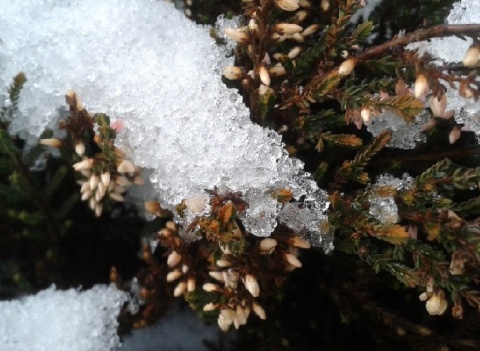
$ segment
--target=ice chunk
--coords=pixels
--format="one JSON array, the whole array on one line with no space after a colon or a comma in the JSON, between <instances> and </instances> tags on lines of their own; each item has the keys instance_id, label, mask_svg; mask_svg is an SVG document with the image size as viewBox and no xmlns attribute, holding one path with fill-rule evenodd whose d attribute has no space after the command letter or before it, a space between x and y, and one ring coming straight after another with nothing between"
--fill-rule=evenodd
<instances>
[{"instance_id":1,"label":"ice chunk","mask_svg":"<svg viewBox=\"0 0 480 351\"><path fill-rule=\"evenodd\" d=\"M15 74L23 69L28 79L20 101L20 115L12 123L12 132L25 128L37 135L49 124L56 114L56 109L63 105L63 95L67 89L75 89L90 112L106 112L114 120L123 121L125 128L119 135L118 144L138 166L146 167L156 193L148 194L170 208L182 200L204 195L204 189L212 189L216 186L244 192L251 202L246 220L253 234L264 236L275 227L274 220L278 213L278 205L270 198L277 187L289 187L297 199L313 191L320 192L316 185L303 171L303 163L289 158L278 134L250 122L249 113L237 91L226 87L220 80L221 70L225 64L225 48L217 45L209 35L209 28L196 25L166 2L149 0L61 1L36 0L12 2L8 0L0 0L0 88L6 88ZM319 199L325 209L326 200L324 196Z\"/></svg>"},{"instance_id":2,"label":"ice chunk","mask_svg":"<svg viewBox=\"0 0 480 351\"><path fill-rule=\"evenodd\" d=\"M452 36L445 38L440 38L432 39L427 42L422 42L411 44L406 48L411 49L417 49L420 54L427 52L441 60L437 63L446 62L462 62L469 47L473 43L471 38L462 39ZM448 87L447 93L448 101L447 110L453 110L455 113L455 118L458 123L464 123L478 134L480 133L477 117L469 117L472 109L478 111L480 110L480 103L468 101L458 94L458 84L456 89L451 89L446 82L444 87ZM453 4L453 7L447 19L447 23L452 24L480 24L480 1L476 0L462 0ZM464 106L468 111L463 111Z\"/></svg>"},{"instance_id":3,"label":"ice chunk","mask_svg":"<svg viewBox=\"0 0 480 351\"><path fill-rule=\"evenodd\" d=\"M392 224L397 223L399 219L398 212L398 207L395 202L393 196L380 196L375 190L375 188L390 187L398 191L409 189L413 184L413 179L406 172L401 179L388 174L380 175L372 187L372 193L368 196L369 204L370 202L369 214L381 223L384 224Z\"/></svg>"},{"instance_id":4,"label":"ice chunk","mask_svg":"<svg viewBox=\"0 0 480 351\"><path fill-rule=\"evenodd\" d=\"M417 116L414 122L408 123L391 111L387 111L381 113L370 121L365 123L368 129L375 137L385 130L392 130L392 137L387 146L395 148L406 149L413 149L418 142L425 141L426 137L422 130L423 125L428 121L428 113L423 113Z\"/></svg>"},{"instance_id":5,"label":"ice chunk","mask_svg":"<svg viewBox=\"0 0 480 351\"><path fill-rule=\"evenodd\" d=\"M111 286L98 285L89 290L81 292L74 289L60 291L52 287L37 294L17 300L0 302L0 350L5 351L62 351L66 350L77 351L86 351L111 350L119 345L119 338L116 330L118 325L117 318L123 304L127 299L127 294Z\"/></svg>"}]
</instances>

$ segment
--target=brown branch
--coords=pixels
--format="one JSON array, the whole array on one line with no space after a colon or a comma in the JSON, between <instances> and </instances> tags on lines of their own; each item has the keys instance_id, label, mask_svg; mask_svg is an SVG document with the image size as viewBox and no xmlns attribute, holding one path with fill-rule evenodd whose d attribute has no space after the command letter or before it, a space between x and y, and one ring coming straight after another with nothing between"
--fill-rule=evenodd
<instances>
[{"instance_id":1,"label":"brown branch","mask_svg":"<svg viewBox=\"0 0 480 351\"><path fill-rule=\"evenodd\" d=\"M451 36L480 36L480 24L460 24L456 25L439 25L426 29L419 30L405 35L401 37L396 37L385 43L368 49L356 57L357 62L362 62L382 55L393 48L405 46L411 43L422 41L433 38L439 38Z\"/></svg>"},{"instance_id":2,"label":"brown branch","mask_svg":"<svg viewBox=\"0 0 480 351\"><path fill-rule=\"evenodd\" d=\"M369 48L362 53L356 56L357 63L363 62L384 55L391 50L397 47L402 47L412 43L426 40L432 38L438 38L450 36L480 36L480 24L459 24L457 25L439 25L426 29L419 30L405 35L401 37L396 37L389 41L383 44ZM304 97L308 95L311 91L323 81L324 75L313 77L311 82L305 86L305 90ZM331 69L334 70L339 68L337 66ZM287 101L283 104L286 105Z\"/></svg>"}]
</instances>

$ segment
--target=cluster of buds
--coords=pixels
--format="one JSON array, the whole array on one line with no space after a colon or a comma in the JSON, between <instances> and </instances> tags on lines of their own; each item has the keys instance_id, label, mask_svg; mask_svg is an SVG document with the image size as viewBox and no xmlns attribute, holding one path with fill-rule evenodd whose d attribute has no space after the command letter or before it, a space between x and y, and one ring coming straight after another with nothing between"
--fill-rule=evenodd
<instances>
[{"instance_id":1,"label":"cluster of buds","mask_svg":"<svg viewBox=\"0 0 480 351\"><path fill-rule=\"evenodd\" d=\"M254 64L254 68L248 71L236 66L228 66L224 68L223 75L230 80L242 80L243 86L255 86L260 96L265 95L271 83L271 78L283 76L288 74L283 64L287 60L292 60L299 55L302 50L302 46L294 46L287 55L278 53L273 56L278 62L273 64L269 55L266 51L263 44L259 44L259 40L268 44L281 42L285 40L292 40L300 44L305 43L305 38L318 31L320 25L314 24L304 28L299 24L307 18L307 12L303 10L296 12L289 23L277 23L270 25L260 25L268 17L268 13L263 13L258 9L252 8L249 14L250 18L247 26L236 28L227 28L224 33L230 38L241 45L245 45L249 54L252 59ZM285 11L296 11L302 5L311 5L307 2L303 0L302 4L297 0L275 0L275 5L279 8ZM253 59L255 57L260 57L261 61ZM250 84L255 81L254 85Z\"/></svg>"},{"instance_id":2,"label":"cluster of buds","mask_svg":"<svg viewBox=\"0 0 480 351\"><path fill-rule=\"evenodd\" d=\"M88 201L90 207L98 218L103 212L103 201L105 197L118 202L124 202L123 195L132 184L143 184L143 180L140 176L140 169L128 160L122 159L113 171L102 165L102 160L95 157L91 158L85 158L81 161L74 164L73 169L82 175L83 179L79 180L81 195L81 200Z\"/></svg>"},{"instance_id":3,"label":"cluster of buds","mask_svg":"<svg viewBox=\"0 0 480 351\"><path fill-rule=\"evenodd\" d=\"M427 283L426 292L421 293L419 297L420 301L426 301L426 308L427 312L431 315L441 315L447 310L448 304L446 300L444 291L442 289L434 290L434 282L432 278L430 278Z\"/></svg>"},{"instance_id":4,"label":"cluster of buds","mask_svg":"<svg viewBox=\"0 0 480 351\"><path fill-rule=\"evenodd\" d=\"M178 298L188 292L196 291L196 276L194 271L190 269L191 263L191 257L186 253L187 248L183 240L178 235L178 226L172 221L168 221L163 229L156 234L157 238L163 247L168 247L168 252L166 258L166 264L168 268L168 272L165 280L170 283L174 283L175 287L173 291L173 295Z\"/></svg>"},{"instance_id":5,"label":"cluster of buds","mask_svg":"<svg viewBox=\"0 0 480 351\"><path fill-rule=\"evenodd\" d=\"M262 319L266 319L266 314L264 310L256 300L261 294L261 286L253 270L245 268L245 260L241 257L236 257L225 251L223 256L215 262L215 267L209 272L209 276L215 280L215 283L207 283L203 285L203 289L208 292L218 294L216 301L225 301L222 303L207 303L202 310L207 311L219 310L218 324L222 330L228 330L232 324L237 328L247 322L250 311L254 311L256 315ZM256 247L261 256L274 254L272 260L279 259L282 267L283 271L289 272L302 266L298 258L299 248L310 249L310 244L296 235L286 238L266 238L260 241ZM252 258L257 256L252 252Z\"/></svg>"}]
</instances>

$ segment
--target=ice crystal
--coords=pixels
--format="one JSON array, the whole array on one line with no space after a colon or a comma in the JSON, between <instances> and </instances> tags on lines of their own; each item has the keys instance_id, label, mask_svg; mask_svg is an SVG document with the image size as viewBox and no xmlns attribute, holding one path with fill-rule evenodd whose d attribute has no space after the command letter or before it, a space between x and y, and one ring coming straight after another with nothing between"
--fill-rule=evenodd
<instances>
[{"instance_id":1,"label":"ice crystal","mask_svg":"<svg viewBox=\"0 0 480 351\"><path fill-rule=\"evenodd\" d=\"M392 196L379 196L375 190L384 187L390 187L398 191L409 189L413 184L413 178L406 173L402 176L402 179L394 177L389 174L380 175L372 187L372 191L368 198L370 205L369 214L381 223L384 224L392 224L397 223L399 219L398 214L398 208Z\"/></svg>"},{"instance_id":2,"label":"ice crystal","mask_svg":"<svg viewBox=\"0 0 480 351\"><path fill-rule=\"evenodd\" d=\"M89 290L81 292L74 289L59 291L53 287L40 292L36 295L27 297L17 300L0 302L0 350L5 351L40 351L44 350L55 351L68 350L77 351L86 351L111 350L119 345L120 340L117 334L118 323L117 318L123 303L128 299L127 294L112 287L98 285Z\"/></svg>"},{"instance_id":3,"label":"ice crystal","mask_svg":"<svg viewBox=\"0 0 480 351\"><path fill-rule=\"evenodd\" d=\"M271 196L277 188L291 189L296 200L314 193L320 208L327 208L326 196L303 170L303 162L289 158L277 133L253 124L238 92L225 86L220 80L222 68L226 65L225 48L216 44L209 34L209 28L194 24L170 4L160 1L145 0L67 1L63 2L43 0L19 1L0 0L0 90L5 91L13 76L20 71L24 71L28 79L19 103L19 114L11 124L12 132L25 129L36 136L58 116L56 109L65 104L63 95L68 88L76 91L90 112L105 112L114 120L121 120L125 126L117 141L135 163L146 169L154 189L149 195L149 201L154 197L165 206L172 208L182 200L204 195L206 189L221 187L243 192L250 203L244 219L247 227L255 235L266 236L275 228L279 207ZM322 245L330 245L327 239Z\"/></svg>"},{"instance_id":4,"label":"ice crystal","mask_svg":"<svg viewBox=\"0 0 480 351\"><path fill-rule=\"evenodd\" d=\"M469 47L472 43L472 38L461 38L452 36L445 38L436 38L428 41L411 44L406 48L419 51L419 54L427 53L439 59L435 63L440 64L451 62L456 63L462 62ZM447 87L447 96L448 100L447 109L455 111L455 118L458 123L464 123L479 135L480 133L480 125L478 121L477 111L480 111L480 103L467 100L460 96L458 92L458 84L455 89L450 88L448 83L443 82L445 87ZM447 19L448 24L480 24L480 2L476 0L462 0L453 4L453 7Z\"/></svg>"},{"instance_id":5,"label":"ice crystal","mask_svg":"<svg viewBox=\"0 0 480 351\"><path fill-rule=\"evenodd\" d=\"M422 130L423 125L428 121L428 114L424 113L418 115L413 123L408 123L394 113L389 111L381 113L377 116L366 123L367 128L375 137L385 130L392 130L392 137L387 146L395 148L406 149L413 149L418 142L422 142L426 140L426 137Z\"/></svg>"}]
</instances>

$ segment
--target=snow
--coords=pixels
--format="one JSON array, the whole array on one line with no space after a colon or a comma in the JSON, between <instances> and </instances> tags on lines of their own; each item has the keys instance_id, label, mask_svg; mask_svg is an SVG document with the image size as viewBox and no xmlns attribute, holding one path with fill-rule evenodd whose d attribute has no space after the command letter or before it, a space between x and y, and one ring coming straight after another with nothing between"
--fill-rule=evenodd
<instances>
[{"instance_id":1,"label":"snow","mask_svg":"<svg viewBox=\"0 0 480 351\"><path fill-rule=\"evenodd\" d=\"M280 210L272 195L277 188L290 188L296 200L307 194L315 194L318 207L325 209L328 205L325 194L303 170L303 163L289 157L278 133L253 124L237 90L227 88L220 80L222 68L233 61L224 57L227 49L219 47L209 35L209 28L194 24L171 5L162 1L144 0L107 0L99 2L94 0L73 1L23 0L13 3L8 0L0 0L0 88L5 91L13 76L20 71L25 71L28 80L19 103L20 113L12 122L11 133L24 129L38 136L46 126L54 126L58 115L57 109L64 105L64 93L69 89L76 91L90 112L105 112L114 120L122 120L126 127L117 139L118 143L138 165L146 169L155 190L155 196L165 207L172 208L182 200L204 195L204 189L220 188L243 192L253 203L243 216L248 230L259 236L268 236L276 226L276 218ZM322 246L329 247L331 243L320 236L314 240Z\"/></svg>"},{"instance_id":2,"label":"snow","mask_svg":"<svg viewBox=\"0 0 480 351\"><path fill-rule=\"evenodd\" d=\"M22 298L17 300L0 302L0 351L62 351L66 350L75 351L108 351L119 345L120 340L117 334L117 317L123 304L127 299L126 293L118 290L114 287L108 287L104 285L97 285L91 289L83 292L73 289L61 291L52 287L35 295Z\"/></svg>"},{"instance_id":3,"label":"snow","mask_svg":"<svg viewBox=\"0 0 480 351\"><path fill-rule=\"evenodd\" d=\"M459 39L461 38L451 36L446 38L438 38L432 39L427 42L420 42L407 46L408 49L418 49L419 54L428 53L439 59L439 63L444 62L448 62L461 63L463 60L468 49L472 43L472 38ZM448 87L447 92L447 110L453 110L455 119L459 124L464 124L476 133L478 138L480 135L480 102L466 99L460 96L457 89L451 89L446 82L444 85ZM447 23L452 24L480 24L480 2L477 0L462 0L453 4L452 10L447 18Z\"/></svg>"}]
</instances>

